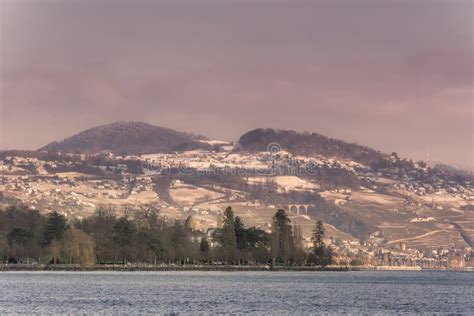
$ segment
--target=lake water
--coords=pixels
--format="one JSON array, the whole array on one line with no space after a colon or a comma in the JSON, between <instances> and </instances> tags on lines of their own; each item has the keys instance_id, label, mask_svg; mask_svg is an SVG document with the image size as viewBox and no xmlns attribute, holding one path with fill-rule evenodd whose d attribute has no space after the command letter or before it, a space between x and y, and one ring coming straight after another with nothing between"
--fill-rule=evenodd
<instances>
[{"instance_id":1,"label":"lake water","mask_svg":"<svg viewBox=\"0 0 474 316\"><path fill-rule=\"evenodd\" d=\"M364 313L368 314L427 313L453 313L474 314L474 273L464 272L426 272L372 271L368 272L0 272L0 314L11 313L66 313L137 314L141 313L182 314L211 313L291 314L302 315L325 313Z\"/></svg>"}]
</instances>

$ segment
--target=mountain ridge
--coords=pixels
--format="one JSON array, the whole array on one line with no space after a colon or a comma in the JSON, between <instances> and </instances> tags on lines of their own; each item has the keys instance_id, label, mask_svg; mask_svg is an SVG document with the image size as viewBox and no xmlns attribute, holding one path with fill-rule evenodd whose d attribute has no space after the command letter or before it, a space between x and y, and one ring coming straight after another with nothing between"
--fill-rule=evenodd
<instances>
[{"instance_id":1,"label":"mountain ridge","mask_svg":"<svg viewBox=\"0 0 474 316\"><path fill-rule=\"evenodd\" d=\"M206 142L208 138L198 135L178 131L168 128L153 125L143 122L133 122L118 121L112 123L98 126L87 129L64 139L52 142L38 149L39 151L93 154L107 152L118 154L124 153L131 154L145 154L161 152L185 151L195 149L211 149L215 147ZM315 133L303 133L291 130L267 128L258 128L242 134L238 141L237 150L251 152L273 150L267 147L272 144L278 146L277 150L284 150L296 155L320 156L348 159L368 164L388 156L369 147L347 142Z\"/></svg>"},{"instance_id":2,"label":"mountain ridge","mask_svg":"<svg viewBox=\"0 0 474 316\"><path fill-rule=\"evenodd\" d=\"M101 125L87 129L58 141L52 142L42 147L37 151L60 152L90 154L105 153L110 152L116 154L142 154L179 152L197 149L218 150L221 145L210 142L206 136L177 131L169 128L152 125L148 123L136 121L117 121L112 123ZM271 128L256 128L241 135L237 142L236 151L253 153L271 150L283 150L295 155L316 157L321 156L329 158L352 160L365 165L369 165L380 162L389 157L389 155L371 147L330 137L314 132L300 132L292 130Z\"/></svg>"}]
</instances>

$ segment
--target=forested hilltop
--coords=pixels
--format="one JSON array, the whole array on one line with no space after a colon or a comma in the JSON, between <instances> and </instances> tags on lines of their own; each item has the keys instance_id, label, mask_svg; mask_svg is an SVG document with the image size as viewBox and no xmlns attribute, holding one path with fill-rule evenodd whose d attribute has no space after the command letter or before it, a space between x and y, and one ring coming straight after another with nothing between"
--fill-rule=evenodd
<instances>
[{"instance_id":1,"label":"forested hilltop","mask_svg":"<svg viewBox=\"0 0 474 316\"><path fill-rule=\"evenodd\" d=\"M368 147L346 142L341 140L327 137L317 133L300 133L289 130L266 129L260 128L248 132L240 137L239 144L242 150L253 151L266 151L269 144L275 143L279 145L281 150L287 151L295 155L306 156L313 156L317 155L351 160L368 165L381 160L388 156Z\"/></svg>"},{"instance_id":2,"label":"forested hilltop","mask_svg":"<svg viewBox=\"0 0 474 316\"><path fill-rule=\"evenodd\" d=\"M155 126L142 122L115 122L110 124L104 125L89 129L67 138L61 141L55 141L41 148L40 151L91 154L103 152L112 152L118 154L126 153L129 154L139 154L188 150L200 148L210 148L209 144L198 141L206 138L202 136L180 132L167 128Z\"/></svg>"},{"instance_id":3,"label":"forested hilltop","mask_svg":"<svg viewBox=\"0 0 474 316\"><path fill-rule=\"evenodd\" d=\"M34 210L21 206L12 206L0 211L0 254L1 264L71 264L89 266L100 264L146 264L150 265L165 264L206 264L251 265L267 264L287 266L318 265L324 267L332 262L332 250L324 244L324 230L322 222L318 222L314 231L314 247L309 253L304 250L301 234L297 225L291 225L290 220L284 210L278 210L273 217L272 228L270 233L255 227L247 227L239 216L235 216L231 206L224 211L223 226L205 232L193 229L191 216L184 221L175 220L171 221L161 216L158 208L151 206L134 209L127 209L125 216L117 217L111 208L100 208L89 218L68 222L64 216L54 211L45 216Z\"/></svg>"}]
</instances>

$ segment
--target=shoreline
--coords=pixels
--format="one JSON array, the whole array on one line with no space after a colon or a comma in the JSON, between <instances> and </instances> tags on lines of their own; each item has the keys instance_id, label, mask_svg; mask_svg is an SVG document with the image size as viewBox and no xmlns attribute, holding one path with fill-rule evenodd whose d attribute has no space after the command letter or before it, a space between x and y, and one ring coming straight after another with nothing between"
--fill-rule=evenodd
<instances>
[{"instance_id":1,"label":"shoreline","mask_svg":"<svg viewBox=\"0 0 474 316\"><path fill-rule=\"evenodd\" d=\"M350 271L352 267L339 266L335 266L323 268L315 266L311 267L304 267L278 266L272 267L268 265L256 266L247 266L207 265L160 265L156 266L138 265L95 265L91 266L71 265L26 265L11 264L7 265L0 265L0 272L11 271L105 271L117 271L122 272L145 271L154 271L158 272L163 271L208 271L243 272L247 271L251 272L260 271L272 271L276 272L281 271Z\"/></svg>"},{"instance_id":2,"label":"shoreline","mask_svg":"<svg viewBox=\"0 0 474 316\"><path fill-rule=\"evenodd\" d=\"M124 272L147 272L186 271L221 272L278 272L317 272L326 271L337 272L360 271L411 271L415 272L424 271L451 271L474 272L474 268L454 269L426 269L416 266L330 266L323 268L316 266L297 267L287 266L276 266L272 267L268 265L264 266L237 266L215 265L169 265L151 266L103 265L84 266L80 265L49 265L37 264L33 265L13 264L0 264L0 272L43 271L85 272L105 272L109 271Z\"/></svg>"}]
</instances>

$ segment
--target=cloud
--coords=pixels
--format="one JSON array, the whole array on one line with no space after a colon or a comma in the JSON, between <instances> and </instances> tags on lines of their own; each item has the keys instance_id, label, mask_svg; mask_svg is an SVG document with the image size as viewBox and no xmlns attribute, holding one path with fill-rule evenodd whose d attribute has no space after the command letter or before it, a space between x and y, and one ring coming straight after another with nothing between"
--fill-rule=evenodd
<instances>
[{"instance_id":1,"label":"cloud","mask_svg":"<svg viewBox=\"0 0 474 316\"><path fill-rule=\"evenodd\" d=\"M417 159L424 158L419 149L429 144L439 160L454 161L467 165L472 164L472 116L473 92L472 1L440 2L423 1L382 3L375 1L294 3L257 1L252 3L138 1L132 4L128 1L25 1L17 2L2 0L1 5L1 38L0 57L2 145L10 147L33 148L91 126L116 120L144 120L152 123L220 138L235 139L247 129L264 126L314 131L372 146L387 151L395 151Z\"/></svg>"}]
</instances>

